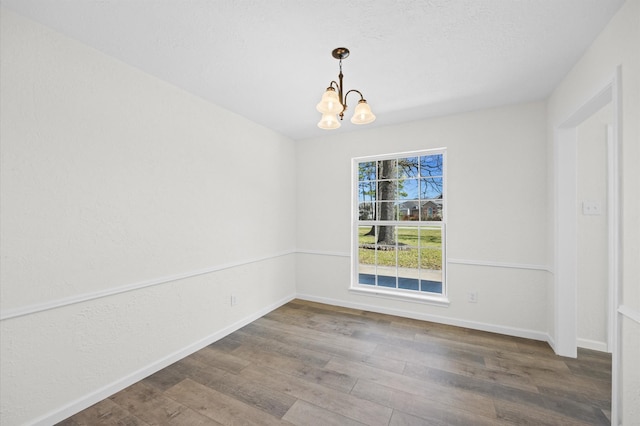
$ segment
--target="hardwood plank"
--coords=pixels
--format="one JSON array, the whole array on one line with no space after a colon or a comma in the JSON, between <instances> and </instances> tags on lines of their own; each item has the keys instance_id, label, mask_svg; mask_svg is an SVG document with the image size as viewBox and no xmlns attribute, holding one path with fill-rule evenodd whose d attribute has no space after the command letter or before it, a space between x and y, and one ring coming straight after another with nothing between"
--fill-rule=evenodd
<instances>
[{"instance_id":1,"label":"hardwood plank","mask_svg":"<svg viewBox=\"0 0 640 426\"><path fill-rule=\"evenodd\" d=\"M317 367L295 359L288 359L280 354L267 351L255 347L243 346L236 349L234 352L237 356L252 360L254 363L290 374L315 384L321 384L329 388L348 393L353 387L357 380L355 377L323 368Z\"/></svg>"},{"instance_id":2,"label":"hardwood plank","mask_svg":"<svg viewBox=\"0 0 640 426\"><path fill-rule=\"evenodd\" d=\"M242 377L205 364L193 357L187 357L182 361L186 364L191 367L194 374L190 374L190 379L198 383L208 387L253 407L261 410L277 418L281 418L294 403L295 399L283 393L272 390L257 382L247 380Z\"/></svg>"},{"instance_id":3,"label":"hardwood plank","mask_svg":"<svg viewBox=\"0 0 640 426\"><path fill-rule=\"evenodd\" d=\"M281 343L276 340L263 337L259 332L253 333L247 331L239 330L236 336L242 345L230 353L236 355L250 348L266 353L268 352L283 357L283 359L293 359L311 366L321 367L325 365L332 356L325 353L318 353L299 346L293 346Z\"/></svg>"},{"instance_id":4,"label":"hardwood plank","mask_svg":"<svg viewBox=\"0 0 640 426\"><path fill-rule=\"evenodd\" d=\"M245 425L265 425L265 426L286 424L288 423L272 416L259 409L255 408L204 385L197 383L190 379L186 379L166 391L166 395L186 406L191 408L200 414L221 424L226 425L242 424Z\"/></svg>"},{"instance_id":5,"label":"hardwood plank","mask_svg":"<svg viewBox=\"0 0 640 426\"><path fill-rule=\"evenodd\" d=\"M142 382L159 390L164 391L180 382L186 378L194 378L203 375L221 377L225 372L214 367L211 367L204 363L195 359L190 355L158 372L142 380Z\"/></svg>"},{"instance_id":6,"label":"hardwood plank","mask_svg":"<svg viewBox=\"0 0 640 426\"><path fill-rule=\"evenodd\" d=\"M425 419L421 418L396 410L394 410L393 414L389 423L389 426L424 426L428 423L425 423ZM448 426L443 422L433 421L435 422L429 422L429 425L436 426Z\"/></svg>"},{"instance_id":7,"label":"hardwood plank","mask_svg":"<svg viewBox=\"0 0 640 426\"><path fill-rule=\"evenodd\" d=\"M460 363L464 363L480 367L484 366L485 362L484 357L470 352L457 350L438 345L411 343L402 344L398 343L392 345L384 343L379 345L373 355L399 360L428 365L431 360L439 360L443 362L454 360Z\"/></svg>"},{"instance_id":8,"label":"hardwood plank","mask_svg":"<svg viewBox=\"0 0 640 426\"><path fill-rule=\"evenodd\" d=\"M333 426L366 426L365 424L316 406L305 401L299 400L294 405L284 417L285 420L295 425L302 426L314 425Z\"/></svg>"},{"instance_id":9,"label":"hardwood plank","mask_svg":"<svg viewBox=\"0 0 640 426\"><path fill-rule=\"evenodd\" d=\"M299 318L280 312L273 311L264 317L291 324L299 324L310 330L336 334L339 335L349 336L355 331L362 328L366 328L370 325L363 321L359 321L343 315L339 316L312 314L314 313L305 313L302 317L303 321Z\"/></svg>"},{"instance_id":10,"label":"hardwood plank","mask_svg":"<svg viewBox=\"0 0 640 426\"><path fill-rule=\"evenodd\" d=\"M330 355L335 355L337 350L347 353L362 354L371 354L375 350L376 344L370 342L355 340L348 336L337 335L315 330L310 331L304 327L294 324L283 323L266 318L263 318L251 324L264 335L273 335L278 341L288 344L298 344L302 341L307 348L323 352L328 350ZM309 344L314 344L313 348L308 347Z\"/></svg>"},{"instance_id":11,"label":"hardwood plank","mask_svg":"<svg viewBox=\"0 0 640 426\"><path fill-rule=\"evenodd\" d=\"M59 426L113 426L117 425L122 426L148 426L149 424L136 417L110 399L106 399L90 407L76 415L57 424Z\"/></svg>"},{"instance_id":12,"label":"hardwood plank","mask_svg":"<svg viewBox=\"0 0 640 426\"><path fill-rule=\"evenodd\" d=\"M518 352L518 345L514 342L501 338L473 335L466 333L461 336L460 333L456 334L455 331L448 330L445 332L434 332L428 330L424 332L420 331L416 333L414 339L416 342L437 343L461 350L473 352L479 355L487 356L491 356L502 351L511 352Z\"/></svg>"},{"instance_id":13,"label":"hardwood plank","mask_svg":"<svg viewBox=\"0 0 640 426\"><path fill-rule=\"evenodd\" d=\"M383 371L361 364L355 363L345 360L334 359L328 364L327 368L348 372L359 378L356 388L364 381L371 382L367 385L378 384L396 390L418 396L426 400L442 404L456 406L490 418L496 418L491 398L481 394L455 389L451 389L434 382L422 380L399 374Z\"/></svg>"},{"instance_id":14,"label":"hardwood plank","mask_svg":"<svg viewBox=\"0 0 640 426\"><path fill-rule=\"evenodd\" d=\"M569 399L577 402L595 407L607 412L611 410L610 389L605 393L604 391L599 398L586 395L583 391L575 389L559 389L556 387L552 387L538 386L539 392L552 398Z\"/></svg>"},{"instance_id":15,"label":"hardwood plank","mask_svg":"<svg viewBox=\"0 0 640 426\"><path fill-rule=\"evenodd\" d=\"M242 371L241 375L260 383L274 390L285 393L324 409L369 425L387 425L392 409L361 398L306 381L300 378L263 366L252 366Z\"/></svg>"},{"instance_id":16,"label":"hardwood plank","mask_svg":"<svg viewBox=\"0 0 640 426\"><path fill-rule=\"evenodd\" d=\"M603 414L595 411L591 417L584 419L576 419L569 416L565 416L559 413L532 406L523 407L523 405L515 402L502 400L495 402L496 412L499 419L507 421L513 424L523 425L550 426L574 426L597 425L609 425L610 423Z\"/></svg>"},{"instance_id":17,"label":"hardwood plank","mask_svg":"<svg viewBox=\"0 0 640 426\"><path fill-rule=\"evenodd\" d=\"M215 346L209 346L189 356L192 358L200 361L206 364L214 366L219 369L233 373L237 373L250 364L249 361L239 358L231 354L219 349Z\"/></svg>"},{"instance_id":18,"label":"hardwood plank","mask_svg":"<svg viewBox=\"0 0 640 426\"><path fill-rule=\"evenodd\" d=\"M547 410L556 414L565 415L574 419L588 422L592 420L597 410L595 407L568 399L556 397L551 397L547 395L510 388L485 382L481 380L439 370L430 370L428 379L436 381L456 389L460 389L485 395L492 398L495 404L502 401L518 403L522 409L532 409Z\"/></svg>"},{"instance_id":19,"label":"hardwood plank","mask_svg":"<svg viewBox=\"0 0 640 426\"><path fill-rule=\"evenodd\" d=\"M355 359L392 371L400 372L404 369L405 363L401 361L377 357L372 354L377 347L377 343L360 340L317 331L310 332L305 328L294 325L280 323L262 317L259 322L253 323L251 331L257 333L261 336L269 338L291 346L302 347L315 353L325 353L329 355Z\"/></svg>"},{"instance_id":20,"label":"hardwood plank","mask_svg":"<svg viewBox=\"0 0 640 426\"><path fill-rule=\"evenodd\" d=\"M188 376L183 369L180 368L181 364L178 362L159 371L145 378L142 382L159 390L164 391L182 381Z\"/></svg>"},{"instance_id":21,"label":"hardwood plank","mask_svg":"<svg viewBox=\"0 0 640 426\"><path fill-rule=\"evenodd\" d=\"M219 425L215 421L199 414L186 406L166 396L154 388L141 382L139 382L111 397L111 400L126 409L137 417L150 424L173 425Z\"/></svg>"},{"instance_id":22,"label":"hardwood plank","mask_svg":"<svg viewBox=\"0 0 640 426\"><path fill-rule=\"evenodd\" d=\"M428 380L430 371L436 369L449 372L468 377L471 377L491 383L528 391L538 393L538 388L529 377L525 375L497 370L493 370L489 368L452 361L440 362L435 361L429 363L430 367L420 364L407 363L404 374L413 377Z\"/></svg>"},{"instance_id":23,"label":"hardwood plank","mask_svg":"<svg viewBox=\"0 0 640 426\"><path fill-rule=\"evenodd\" d=\"M511 351L498 351L489 356L485 356L485 364L491 368L498 369L502 369L506 371L518 371L531 376L538 376L548 374L554 375L559 372L572 373L561 357L550 358L552 359L536 357L529 354L525 354Z\"/></svg>"},{"instance_id":24,"label":"hardwood plank","mask_svg":"<svg viewBox=\"0 0 640 426\"><path fill-rule=\"evenodd\" d=\"M488 416L480 415L478 410L469 411L469 407L460 404L453 400L439 399L433 399L390 388L365 380L360 380L351 394L379 403L394 409L394 415L398 410L404 413L421 419L424 425L425 420L429 424L443 424L452 426L459 425L493 426L504 424L494 416ZM487 405L486 413L494 413L492 401L486 400Z\"/></svg>"}]
</instances>

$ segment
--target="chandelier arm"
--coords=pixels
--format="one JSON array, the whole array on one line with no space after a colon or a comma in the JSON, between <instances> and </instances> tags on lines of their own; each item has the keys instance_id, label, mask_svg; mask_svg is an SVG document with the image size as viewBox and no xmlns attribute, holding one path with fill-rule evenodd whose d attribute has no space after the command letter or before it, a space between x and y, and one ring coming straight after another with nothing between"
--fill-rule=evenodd
<instances>
[{"instance_id":1,"label":"chandelier arm","mask_svg":"<svg viewBox=\"0 0 640 426\"><path fill-rule=\"evenodd\" d=\"M350 89L345 95L345 99L344 97L345 103L346 106L346 99L350 92L355 92L359 94L361 99L359 100L364 100L363 94L358 90L354 89Z\"/></svg>"},{"instance_id":2,"label":"chandelier arm","mask_svg":"<svg viewBox=\"0 0 640 426\"><path fill-rule=\"evenodd\" d=\"M334 80L332 81L331 81L328 87L334 88L339 94L340 92L340 87L338 83Z\"/></svg>"}]
</instances>

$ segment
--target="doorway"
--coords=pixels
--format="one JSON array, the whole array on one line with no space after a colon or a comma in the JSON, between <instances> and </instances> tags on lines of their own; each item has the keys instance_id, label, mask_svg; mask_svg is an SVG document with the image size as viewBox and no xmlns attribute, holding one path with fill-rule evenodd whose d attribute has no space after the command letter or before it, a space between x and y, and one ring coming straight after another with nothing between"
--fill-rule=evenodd
<instances>
[{"instance_id":1,"label":"doorway","mask_svg":"<svg viewBox=\"0 0 640 426\"><path fill-rule=\"evenodd\" d=\"M612 122L612 104L610 103L577 126L577 196L578 202L576 215L577 229L577 347L606 352L611 352L609 341L608 296L608 198L607 194L608 186L608 144L609 128Z\"/></svg>"},{"instance_id":2,"label":"doorway","mask_svg":"<svg viewBox=\"0 0 640 426\"><path fill-rule=\"evenodd\" d=\"M620 330L617 313L620 288L620 270L619 259L620 245L619 150L620 144L619 133L621 112L620 107L620 67L614 75L580 107L571 114L568 119L555 129L554 142L555 212L555 225L554 240L555 244L554 293L554 350L558 355L575 358L577 354L578 340L578 281L579 241L577 212L578 208L582 209L578 197L578 128L597 112L610 105L612 123L607 132L607 198L606 202L607 242L607 289L606 318L607 350L612 353L612 424L618 424L620 373L619 369L620 361Z\"/></svg>"}]
</instances>

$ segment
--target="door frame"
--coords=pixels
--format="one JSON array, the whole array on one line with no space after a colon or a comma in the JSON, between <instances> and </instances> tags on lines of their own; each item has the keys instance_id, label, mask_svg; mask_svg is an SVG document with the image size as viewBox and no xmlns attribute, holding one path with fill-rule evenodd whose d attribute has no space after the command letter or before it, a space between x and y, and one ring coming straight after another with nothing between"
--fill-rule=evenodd
<instances>
[{"instance_id":1,"label":"door frame","mask_svg":"<svg viewBox=\"0 0 640 426\"><path fill-rule=\"evenodd\" d=\"M612 424L618 424L620 385L620 324L618 316L621 276L621 217L620 177L621 129L621 67L618 65L614 74L595 90L586 102L572 112L567 119L554 129L554 177L555 181L554 278L554 350L558 355L576 358L577 354L577 217L577 127L607 104L612 103L613 123L608 128L607 146L608 230L608 270L607 339L608 351L612 353Z\"/></svg>"}]
</instances>

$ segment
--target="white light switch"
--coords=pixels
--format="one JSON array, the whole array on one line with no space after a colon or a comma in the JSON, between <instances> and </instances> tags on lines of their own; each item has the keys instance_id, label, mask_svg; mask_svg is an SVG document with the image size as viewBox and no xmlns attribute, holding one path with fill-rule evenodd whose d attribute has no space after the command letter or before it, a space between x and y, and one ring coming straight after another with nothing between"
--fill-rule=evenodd
<instances>
[{"instance_id":1,"label":"white light switch","mask_svg":"<svg viewBox=\"0 0 640 426\"><path fill-rule=\"evenodd\" d=\"M600 215L602 214L601 210L601 206L599 202L595 201L583 201L582 206L582 211L583 215Z\"/></svg>"}]
</instances>

